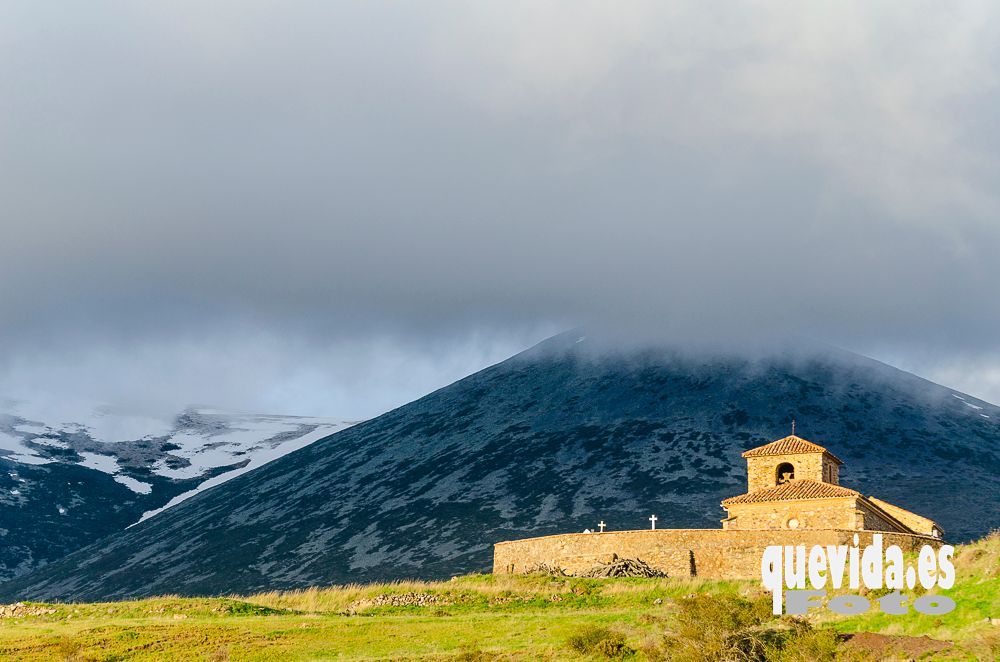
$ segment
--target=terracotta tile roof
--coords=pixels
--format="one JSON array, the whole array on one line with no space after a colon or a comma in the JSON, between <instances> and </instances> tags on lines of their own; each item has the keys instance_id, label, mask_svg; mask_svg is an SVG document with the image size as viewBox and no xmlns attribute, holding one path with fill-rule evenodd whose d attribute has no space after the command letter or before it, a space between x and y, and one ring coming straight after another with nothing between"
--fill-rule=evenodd
<instances>
[{"instance_id":1,"label":"terracotta tile roof","mask_svg":"<svg viewBox=\"0 0 1000 662\"><path fill-rule=\"evenodd\" d=\"M795 435L792 435L749 450L741 454L743 458L776 455L806 453L825 453L832 459L840 464L845 464L825 448Z\"/></svg>"},{"instance_id":2,"label":"terracotta tile roof","mask_svg":"<svg viewBox=\"0 0 1000 662\"><path fill-rule=\"evenodd\" d=\"M838 485L806 479L796 479L780 485L733 497L722 501L723 505L731 504L752 503L789 500L834 498L847 497L862 497L861 493Z\"/></svg>"}]
</instances>

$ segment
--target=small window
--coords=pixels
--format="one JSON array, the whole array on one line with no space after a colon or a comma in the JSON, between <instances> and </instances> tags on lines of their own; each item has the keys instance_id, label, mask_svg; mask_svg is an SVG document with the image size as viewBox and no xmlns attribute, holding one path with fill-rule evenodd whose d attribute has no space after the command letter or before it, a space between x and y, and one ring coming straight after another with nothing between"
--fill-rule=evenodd
<instances>
[{"instance_id":1,"label":"small window","mask_svg":"<svg viewBox=\"0 0 1000 662\"><path fill-rule=\"evenodd\" d=\"M795 529L799 528L800 522L795 518L790 518L786 523L787 529Z\"/></svg>"},{"instance_id":2,"label":"small window","mask_svg":"<svg viewBox=\"0 0 1000 662\"><path fill-rule=\"evenodd\" d=\"M790 463L781 463L776 469L775 480L775 484L778 485L788 482L794 479L794 466Z\"/></svg>"}]
</instances>

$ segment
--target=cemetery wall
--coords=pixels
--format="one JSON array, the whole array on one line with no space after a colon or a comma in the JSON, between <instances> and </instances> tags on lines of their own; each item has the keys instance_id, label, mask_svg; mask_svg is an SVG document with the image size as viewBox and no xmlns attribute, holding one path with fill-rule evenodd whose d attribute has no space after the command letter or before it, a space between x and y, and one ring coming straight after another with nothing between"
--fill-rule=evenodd
<instances>
[{"instance_id":1,"label":"cemetery wall","mask_svg":"<svg viewBox=\"0 0 1000 662\"><path fill-rule=\"evenodd\" d=\"M883 533L883 546L898 545L905 551L915 551L925 544L940 547L942 540L920 535L837 529L792 531L780 530L663 529L658 530L565 534L496 543L494 550L494 574L523 574L540 565L560 568L569 574L579 574L596 566L610 562L613 557L640 559L671 577L697 577L720 579L759 579L761 555L766 547L772 545L853 545L854 535L858 535L860 546L871 544L872 534Z\"/></svg>"}]
</instances>

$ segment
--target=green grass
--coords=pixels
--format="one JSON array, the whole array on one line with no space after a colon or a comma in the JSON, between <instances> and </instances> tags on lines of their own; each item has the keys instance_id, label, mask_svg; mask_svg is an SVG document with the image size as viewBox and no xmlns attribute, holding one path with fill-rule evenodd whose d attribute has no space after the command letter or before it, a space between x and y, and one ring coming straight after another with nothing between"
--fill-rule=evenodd
<instances>
[{"instance_id":1,"label":"green grass","mask_svg":"<svg viewBox=\"0 0 1000 662\"><path fill-rule=\"evenodd\" d=\"M48 605L55 613L0 619L0 659L47 660L269 660L371 659L472 660L558 660L614 654L636 659L655 657L665 644L681 635L688 638L681 644L697 647L697 627L684 629L701 607L717 610L720 603L749 605L762 597L758 583L670 579L591 579L470 575L447 582L404 582L213 598L162 597L138 601ZM927 636L954 641L958 646L940 659L986 659L1000 650L1000 628L987 619L1000 617L1000 536L994 535L975 544L962 547L956 555L958 582L948 593L959 607L947 616L887 616L873 610L859 617L835 618L826 610L810 615L811 631L801 645L822 640L827 630ZM771 621L766 627L796 628L792 621ZM690 599L702 595L717 596L721 600ZM727 620L717 614L706 617L711 622Z\"/></svg>"},{"instance_id":2,"label":"green grass","mask_svg":"<svg viewBox=\"0 0 1000 662\"><path fill-rule=\"evenodd\" d=\"M951 589L930 591L946 595L956 602L956 608L950 613L938 616L920 614L912 610L907 616L895 616L884 614L875 608L859 616L834 618L826 612L816 619L819 623L833 627L842 633L873 632L891 635L923 636L955 642L971 654L961 659L1000 659L1000 625L992 625L990 618L1000 623L1000 531L995 531L982 540L956 548L955 564L956 570L956 584Z\"/></svg>"}]
</instances>

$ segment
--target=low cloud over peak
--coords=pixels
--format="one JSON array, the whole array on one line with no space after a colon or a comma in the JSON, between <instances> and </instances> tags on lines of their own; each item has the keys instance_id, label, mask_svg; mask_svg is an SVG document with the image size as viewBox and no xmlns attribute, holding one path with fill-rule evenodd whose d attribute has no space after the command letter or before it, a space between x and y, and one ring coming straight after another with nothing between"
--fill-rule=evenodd
<instances>
[{"instance_id":1,"label":"low cloud over peak","mask_svg":"<svg viewBox=\"0 0 1000 662\"><path fill-rule=\"evenodd\" d=\"M55 11L27 1L0 8L0 71L7 89L0 111L0 283L4 387L16 389L29 373L67 380L68 366L98 370L131 392L141 365L159 365L169 393L197 392L190 400L294 408L311 388L346 403L351 375L393 372L345 360L347 356L406 356L426 367L452 365L411 390L436 384L572 324L602 324L642 337L737 342L791 332L894 358L927 374L963 374L983 397L1000 392L991 368L966 374L954 365L997 365L999 220L1000 136L995 120L1000 13L991 3L891 8L862 4L731 6L716 10L699 3L433 3L409 7L378 3L175 3L138 7L93 4ZM307 413L353 416L374 413L336 410ZM335 377L295 377L316 368ZM356 393L385 392L383 382Z\"/></svg>"}]
</instances>

